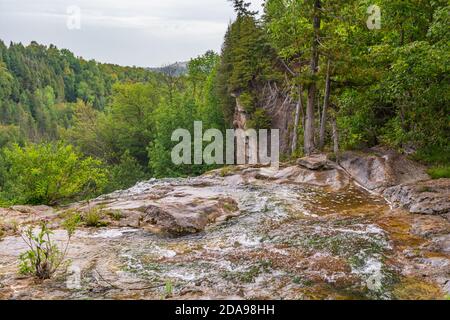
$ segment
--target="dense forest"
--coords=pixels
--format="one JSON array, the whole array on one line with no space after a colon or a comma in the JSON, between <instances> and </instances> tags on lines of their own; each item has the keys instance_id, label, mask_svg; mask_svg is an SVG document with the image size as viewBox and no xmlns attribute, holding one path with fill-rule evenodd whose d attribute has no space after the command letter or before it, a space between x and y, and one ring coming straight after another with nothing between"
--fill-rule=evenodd
<instances>
[{"instance_id":1,"label":"dense forest","mask_svg":"<svg viewBox=\"0 0 450 320\"><path fill-rule=\"evenodd\" d=\"M377 145L393 148L429 165L432 177L450 176L450 113L449 98L450 34L449 7L446 0L380 0L375 2L381 10L380 28L369 28L372 1L360 0L327 1L323 0L267 0L260 15L249 10L249 4L241 0L233 0L237 18L229 25L220 55L210 51L190 61L185 74L169 66L158 72L148 69L104 64L79 58L69 51L33 42L27 46L18 43L0 44L0 204L31 203L57 204L132 186L137 181L147 178L196 175L214 167L205 165L175 166L170 160L172 130L179 128L193 129L194 120L202 120L204 128L231 129L237 103L243 106L248 117L247 128L273 128L271 109L267 106L276 100L286 104L285 115L289 121L288 151L283 157L296 157L322 151L334 156L347 149L364 149Z\"/></svg>"}]
</instances>

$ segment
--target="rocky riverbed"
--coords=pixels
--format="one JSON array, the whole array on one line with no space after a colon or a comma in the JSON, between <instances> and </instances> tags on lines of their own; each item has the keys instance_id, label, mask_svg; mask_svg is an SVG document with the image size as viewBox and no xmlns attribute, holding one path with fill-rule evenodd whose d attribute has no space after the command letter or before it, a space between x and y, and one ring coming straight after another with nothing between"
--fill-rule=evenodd
<instances>
[{"instance_id":1,"label":"rocky riverbed","mask_svg":"<svg viewBox=\"0 0 450 320\"><path fill-rule=\"evenodd\" d=\"M345 170L335 166L319 165L311 169L303 165L282 166L278 171L268 168L237 167L221 169L196 178L153 180L141 183L130 189L103 196L90 202L78 203L64 208L34 207L16 207L0 210L4 235L0 243L0 299L314 299L442 299L450 293L450 222L442 215L428 215L410 214L406 207L390 205L381 194L366 190ZM18 275L18 255L27 249L17 232L21 225L34 224L45 218L55 231L53 237L61 246L67 237L60 224L70 214L91 212L93 209L101 215L102 223L100 228L80 227L72 240L68 255L71 262L67 269L61 270L52 280L40 281Z\"/></svg>"}]
</instances>

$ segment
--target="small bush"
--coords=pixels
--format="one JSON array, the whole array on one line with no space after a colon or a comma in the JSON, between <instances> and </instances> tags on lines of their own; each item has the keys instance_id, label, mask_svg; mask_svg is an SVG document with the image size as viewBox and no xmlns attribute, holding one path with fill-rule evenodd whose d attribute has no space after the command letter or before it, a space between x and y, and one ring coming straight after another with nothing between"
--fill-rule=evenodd
<instances>
[{"instance_id":1,"label":"small bush","mask_svg":"<svg viewBox=\"0 0 450 320\"><path fill-rule=\"evenodd\" d=\"M46 223L42 223L40 232L39 230L36 236L32 226L28 227L22 235L22 238L29 248L29 250L21 254L19 258L20 261L19 270L21 274L32 275L40 279L50 279L52 276L64 262L72 235L74 234L75 226L71 225L66 229L68 233L68 240L63 250L60 250L51 238L52 232L48 227Z\"/></svg>"},{"instance_id":2,"label":"small bush","mask_svg":"<svg viewBox=\"0 0 450 320\"><path fill-rule=\"evenodd\" d=\"M3 149L3 156L4 167L1 182L3 186L0 196L5 201L24 204L41 204L54 205L64 201L73 200L79 198L83 198L97 194L102 190L107 181L106 173L101 162L92 158L85 158L72 147L59 143L51 143L47 144L31 144L23 148L18 145Z\"/></svg>"},{"instance_id":3,"label":"small bush","mask_svg":"<svg viewBox=\"0 0 450 320\"><path fill-rule=\"evenodd\" d=\"M131 187L139 181L145 180L147 177L145 173L144 168L139 165L138 161L131 156L129 152L125 152L122 156L119 164L109 167L109 181L104 191L105 193L109 193L116 190L123 190Z\"/></svg>"},{"instance_id":4,"label":"small bush","mask_svg":"<svg viewBox=\"0 0 450 320\"><path fill-rule=\"evenodd\" d=\"M427 172L432 178L433 179L450 178L450 166L436 166L438 167L433 167L428 170Z\"/></svg>"},{"instance_id":5,"label":"small bush","mask_svg":"<svg viewBox=\"0 0 450 320\"><path fill-rule=\"evenodd\" d=\"M168 299L166 298L171 298L173 295L173 285L171 281L170 280L166 282L165 285L164 292L165 290L165 298Z\"/></svg>"},{"instance_id":6,"label":"small bush","mask_svg":"<svg viewBox=\"0 0 450 320\"><path fill-rule=\"evenodd\" d=\"M425 164L430 166L427 172L433 179L450 178L450 146L445 147L433 146L428 146L419 150L412 156L413 160L419 161Z\"/></svg>"},{"instance_id":7,"label":"small bush","mask_svg":"<svg viewBox=\"0 0 450 320\"><path fill-rule=\"evenodd\" d=\"M220 168L220 173L218 174L222 177L226 177L229 176L233 174L233 170L232 167L228 166L227 166Z\"/></svg>"},{"instance_id":8,"label":"small bush","mask_svg":"<svg viewBox=\"0 0 450 320\"><path fill-rule=\"evenodd\" d=\"M433 146L428 146L417 151L413 156L414 160L422 162L426 164L438 166L446 166L450 165L450 146L445 147Z\"/></svg>"},{"instance_id":9,"label":"small bush","mask_svg":"<svg viewBox=\"0 0 450 320\"><path fill-rule=\"evenodd\" d=\"M120 210L111 210L113 211L109 211L107 214L112 220L116 221L120 221L123 217L123 216Z\"/></svg>"},{"instance_id":10,"label":"small bush","mask_svg":"<svg viewBox=\"0 0 450 320\"><path fill-rule=\"evenodd\" d=\"M255 110L255 99L251 93L247 92L243 92L239 97L239 101L242 106L246 112L251 113Z\"/></svg>"},{"instance_id":11,"label":"small bush","mask_svg":"<svg viewBox=\"0 0 450 320\"><path fill-rule=\"evenodd\" d=\"M106 226L106 222L101 221L102 217L102 215L99 209L97 208L93 208L84 214L83 219L84 222L87 227L94 227L96 228Z\"/></svg>"},{"instance_id":12,"label":"small bush","mask_svg":"<svg viewBox=\"0 0 450 320\"><path fill-rule=\"evenodd\" d=\"M80 213L76 212L70 212L65 214L66 218L63 222L62 225L65 229L74 229L82 223L82 217Z\"/></svg>"}]
</instances>

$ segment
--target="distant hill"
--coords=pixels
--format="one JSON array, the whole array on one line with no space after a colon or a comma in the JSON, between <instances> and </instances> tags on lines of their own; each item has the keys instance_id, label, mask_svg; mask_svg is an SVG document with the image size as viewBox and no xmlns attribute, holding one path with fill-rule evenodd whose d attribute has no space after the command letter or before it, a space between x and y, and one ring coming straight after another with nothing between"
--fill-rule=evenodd
<instances>
[{"instance_id":1,"label":"distant hill","mask_svg":"<svg viewBox=\"0 0 450 320\"><path fill-rule=\"evenodd\" d=\"M156 67L148 68L148 70L155 72L165 73L169 73L173 75L182 75L187 73L188 62L178 62L162 67Z\"/></svg>"}]
</instances>

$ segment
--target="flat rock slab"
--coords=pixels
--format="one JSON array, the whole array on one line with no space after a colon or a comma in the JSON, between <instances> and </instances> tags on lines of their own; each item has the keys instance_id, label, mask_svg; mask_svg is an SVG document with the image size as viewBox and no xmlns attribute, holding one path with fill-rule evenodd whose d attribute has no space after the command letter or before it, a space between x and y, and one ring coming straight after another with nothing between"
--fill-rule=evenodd
<instances>
[{"instance_id":1,"label":"flat rock slab","mask_svg":"<svg viewBox=\"0 0 450 320\"><path fill-rule=\"evenodd\" d=\"M450 212L450 179L441 179L437 180L431 180L394 186L385 190L383 194L387 200L397 207L403 207L412 213L436 215L444 215L447 217Z\"/></svg>"},{"instance_id":2,"label":"flat rock slab","mask_svg":"<svg viewBox=\"0 0 450 320\"><path fill-rule=\"evenodd\" d=\"M154 233L165 233L177 236L201 232L209 225L227 220L240 214L236 201L228 195L210 187L208 178L200 178L196 180L189 181L189 185L173 185L169 183L161 185L156 185L141 183L129 190L121 191L90 201L89 204L81 203L72 205L69 210L81 212L87 212L93 208L99 208L102 219L106 219L109 226L139 228ZM120 219L114 220L114 213L120 213Z\"/></svg>"},{"instance_id":3,"label":"flat rock slab","mask_svg":"<svg viewBox=\"0 0 450 320\"><path fill-rule=\"evenodd\" d=\"M168 204L151 205L147 207L141 220L140 227L154 231L158 231L175 235L184 235L203 231L208 224L223 221L238 215L239 211L236 201L232 198L221 197L214 199L196 199L196 201L188 203L180 202L176 202Z\"/></svg>"}]
</instances>

